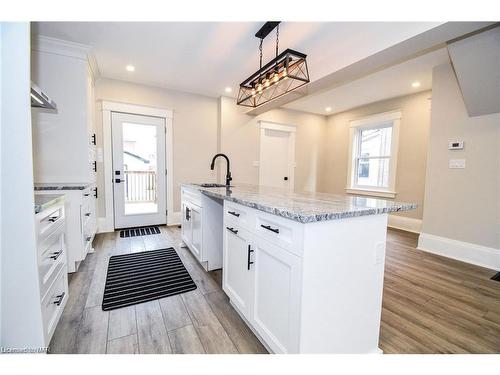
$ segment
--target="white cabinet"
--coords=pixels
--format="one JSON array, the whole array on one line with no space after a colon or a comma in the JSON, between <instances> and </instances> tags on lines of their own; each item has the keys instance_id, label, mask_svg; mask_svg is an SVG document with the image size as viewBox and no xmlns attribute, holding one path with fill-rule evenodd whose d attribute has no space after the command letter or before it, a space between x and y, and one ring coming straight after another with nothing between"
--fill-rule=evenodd
<instances>
[{"instance_id":1,"label":"white cabinet","mask_svg":"<svg viewBox=\"0 0 500 375\"><path fill-rule=\"evenodd\" d=\"M222 268L222 219L222 201L210 198L204 195L198 190L184 185L181 190L181 209L182 219L181 236L184 243L194 256L207 271L218 269Z\"/></svg>"},{"instance_id":2,"label":"white cabinet","mask_svg":"<svg viewBox=\"0 0 500 375\"><path fill-rule=\"evenodd\" d=\"M300 291L301 259L295 255L283 249L264 240L256 238L253 244L255 251L253 277L251 283L252 288L253 308L250 318L256 331L273 351L280 353L293 353L298 352L299 347Z\"/></svg>"},{"instance_id":3,"label":"white cabinet","mask_svg":"<svg viewBox=\"0 0 500 375\"><path fill-rule=\"evenodd\" d=\"M384 251L387 215L373 215L304 224L225 200L224 204L223 279L223 289L236 309L269 350L275 353L379 353L378 344L381 310L384 262L380 255Z\"/></svg>"},{"instance_id":4,"label":"white cabinet","mask_svg":"<svg viewBox=\"0 0 500 375\"><path fill-rule=\"evenodd\" d=\"M250 315L251 309L251 302L252 265L253 251L251 244L250 233L242 229L235 226L227 226L224 231L224 247L226 251L224 255L223 274L223 289L230 298L232 303L246 316Z\"/></svg>"}]
</instances>

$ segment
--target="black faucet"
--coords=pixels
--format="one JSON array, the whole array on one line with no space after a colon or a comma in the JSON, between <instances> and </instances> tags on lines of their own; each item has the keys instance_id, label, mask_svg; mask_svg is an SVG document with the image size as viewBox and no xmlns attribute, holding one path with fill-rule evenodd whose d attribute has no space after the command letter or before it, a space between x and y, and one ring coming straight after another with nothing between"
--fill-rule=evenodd
<instances>
[{"instance_id":1,"label":"black faucet","mask_svg":"<svg viewBox=\"0 0 500 375\"><path fill-rule=\"evenodd\" d=\"M226 186L229 187L232 179L230 169L230 163L229 159L225 154L219 153L213 157L211 164L211 170L214 170L215 162L216 158L220 156L221 157L225 158L227 163L226 180Z\"/></svg>"}]
</instances>

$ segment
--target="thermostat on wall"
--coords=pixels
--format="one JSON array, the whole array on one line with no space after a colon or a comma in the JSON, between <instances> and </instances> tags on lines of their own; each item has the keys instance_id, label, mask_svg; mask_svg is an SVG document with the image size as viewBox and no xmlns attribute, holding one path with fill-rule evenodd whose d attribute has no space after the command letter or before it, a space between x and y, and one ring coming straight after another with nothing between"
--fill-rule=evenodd
<instances>
[{"instance_id":1,"label":"thermostat on wall","mask_svg":"<svg viewBox=\"0 0 500 375\"><path fill-rule=\"evenodd\" d=\"M464 147L464 142L462 141L452 141L454 142L449 142L449 150L462 150Z\"/></svg>"}]
</instances>

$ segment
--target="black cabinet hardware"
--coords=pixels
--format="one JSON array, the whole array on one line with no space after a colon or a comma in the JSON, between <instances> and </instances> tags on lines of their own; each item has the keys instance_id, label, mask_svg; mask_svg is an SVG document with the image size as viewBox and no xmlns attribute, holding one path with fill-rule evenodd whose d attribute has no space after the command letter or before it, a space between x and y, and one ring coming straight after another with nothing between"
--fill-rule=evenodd
<instances>
[{"instance_id":1,"label":"black cabinet hardware","mask_svg":"<svg viewBox=\"0 0 500 375\"><path fill-rule=\"evenodd\" d=\"M97 189L99 188L96 187L92 190L94 190L94 196L97 200L98 196L98 190Z\"/></svg>"},{"instance_id":2,"label":"black cabinet hardware","mask_svg":"<svg viewBox=\"0 0 500 375\"><path fill-rule=\"evenodd\" d=\"M189 221L191 217L190 214L190 210L187 206L185 212L185 217L187 221Z\"/></svg>"},{"instance_id":3,"label":"black cabinet hardware","mask_svg":"<svg viewBox=\"0 0 500 375\"><path fill-rule=\"evenodd\" d=\"M84 195L85 197L90 196L90 193L85 193Z\"/></svg>"},{"instance_id":4,"label":"black cabinet hardware","mask_svg":"<svg viewBox=\"0 0 500 375\"><path fill-rule=\"evenodd\" d=\"M250 265L255 263L250 260L251 258L251 253L255 251L253 250L251 250L251 245L248 245L248 249L247 262L247 269L250 270Z\"/></svg>"},{"instance_id":5,"label":"black cabinet hardware","mask_svg":"<svg viewBox=\"0 0 500 375\"><path fill-rule=\"evenodd\" d=\"M122 180L118 178L116 180L115 178L115 183L121 183Z\"/></svg>"},{"instance_id":6,"label":"black cabinet hardware","mask_svg":"<svg viewBox=\"0 0 500 375\"><path fill-rule=\"evenodd\" d=\"M94 133L91 138L92 138L92 144L95 145L96 145L96 134Z\"/></svg>"},{"instance_id":7,"label":"black cabinet hardware","mask_svg":"<svg viewBox=\"0 0 500 375\"><path fill-rule=\"evenodd\" d=\"M54 217L49 217L48 221L53 223L54 222L60 217L58 216L52 216Z\"/></svg>"},{"instance_id":8,"label":"black cabinet hardware","mask_svg":"<svg viewBox=\"0 0 500 375\"><path fill-rule=\"evenodd\" d=\"M240 215L241 214L232 211L228 211L228 213L234 216L239 217Z\"/></svg>"},{"instance_id":9,"label":"black cabinet hardware","mask_svg":"<svg viewBox=\"0 0 500 375\"><path fill-rule=\"evenodd\" d=\"M236 230L232 227L226 227L228 230L235 234L239 233L238 232L238 230Z\"/></svg>"},{"instance_id":10,"label":"black cabinet hardware","mask_svg":"<svg viewBox=\"0 0 500 375\"><path fill-rule=\"evenodd\" d=\"M115 171L115 175L120 175L121 173L121 171L117 170Z\"/></svg>"},{"instance_id":11,"label":"black cabinet hardware","mask_svg":"<svg viewBox=\"0 0 500 375\"><path fill-rule=\"evenodd\" d=\"M97 161L93 161L93 171L96 172L97 172Z\"/></svg>"},{"instance_id":12,"label":"black cabinet hardware","mask_svg":"<svg viewBox=\"0 0 500 375\"><path fill-rule=\"evenodd\" d=\"M92 214L90 212L89 212L84 215L88 217Z\"/></svg>"},{"instance_id":13,"label":"black cabinet hardware","mask_svg":"<svg viewBox=\"0 0 500 375\"><path fill-rule=\"evenodd\" d=\"M261 225L261 227L271 231L275 233L279 233L279 229L277 228L273 228L269 225Z\"/></svg>"},{"instance_id":14,"label":"black cabinet hardware","mask_svg":"<svg viewBox=\"0 0 500 375\"><path fill-rule=\"evenodd\" d=\"M87 236L86 239L87 243L88 242L93 238L91 236Z\"/></svg>"},{"instance_id":15,"label":"black cabinet hardware","mask_svg":"<svg viewBox=\"0 0 500 375\"><path fill-rule=\"evenodd\" d=\"M284 177L284 181L288 181L288 177Z\"/></svg>"},{"instance_id":16,"label":"black cabinet hardware","mask_svg":"<svg viewBox=\"0 0 500 375\"><path fill-rule=\"evenodd\" d=\"M65 292L64 292L61 294L56 296L56 300L53 303L57 305L58 306L60 306L65 296Z\"/></svg>"},{"instance_id":17,"label":"black cabinet hardware","mask_svg":"<svg viewBox=\"0 0 500 375\"><path fill-rule=\"evenodd\" d=\"M61 249L60 251L52 253L52 255L48 258L54 259L52 260L57 260L60 255L61 255L63 251Z\"/></svg>"}]
</instances>

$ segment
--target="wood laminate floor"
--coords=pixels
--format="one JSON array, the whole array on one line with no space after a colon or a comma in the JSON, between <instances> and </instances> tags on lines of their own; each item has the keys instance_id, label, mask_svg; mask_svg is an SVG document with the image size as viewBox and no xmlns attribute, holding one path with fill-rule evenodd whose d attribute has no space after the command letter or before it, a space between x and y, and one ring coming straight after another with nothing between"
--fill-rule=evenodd
<instances>
[{"instance_id":1,"label":"wood laminate floor","mask_svg":"<svg viewBox=\"0 0 500 375\"><path fill-rule=\"evenodd\" d=\"M175 227L161 227L161 234L134 238L120 238L117 232L98 235L94 243L96 252L88 255L76 273L70 275L69 299L50 345L50 353L268 353L231 306L221 287L221 271L206 273L192 256L188 250L180 247L180 230ZM385 353L500 353L500 282L489 280L494 271L455 261L416 250L416 236L399 231L389 231L388 236L380 346ZM195 291L112 311L102 311L101 306L109 256L134 252L151 250L174 246L198 287Z\"/></svg>"}]
</instances>

